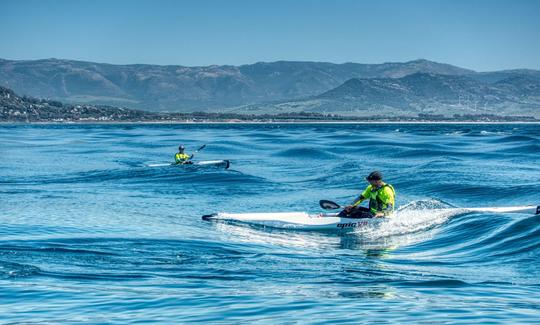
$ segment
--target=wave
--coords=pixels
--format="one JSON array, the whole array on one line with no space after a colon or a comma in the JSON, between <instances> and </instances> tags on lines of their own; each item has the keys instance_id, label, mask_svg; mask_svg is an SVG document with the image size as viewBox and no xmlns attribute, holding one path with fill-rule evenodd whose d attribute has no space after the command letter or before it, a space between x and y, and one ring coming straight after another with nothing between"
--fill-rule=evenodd
<instances>
[{"instance_id":1,"label":"wave","mask_svg":"<svg viewBox=\"0 0 540 325\"><path fill-rule=\"evenodd\" d=\"M205 182L218 181L222 179L235 182L250 182L263 179L257 177L243 174L234 170L226 171L221 167L190 165L183 166L164 166L160 168L151 168L143 167L123 169L93 170L73 173L71 174L67 173L36 176L25 178L8 177L2 180L0 184L11 185L37 185L60 184L84 184L119 181L126 183L172 182L177 180L195 182Z\"/></svg>"},{"instance_id":2,"label":"wave","mask_svg":"<svg viewBox=\"0 0 540 325\"><path fill-rule=\"evenodd\" d=\"M491 143L520 143L538 141L539 139L532 136L520 135L510 135L512 136L507 136L500 138L496 138L492 140L488 141Z\"/></svg>"},{"instance_id":3,"label":"wave","mask_svg":"<svg viewBox=\"0 0 540 325\"><path fill-rule=\"evenodd\" d=\"M61 322L67 313L75 321L99 314L109 321L186 319L200 321L226 318L219 307L225 305L237 315L263 309L315 317L326 316L328 310L342 310L350 322L361 322L366 310L351 316L358 304L354 297L366 297L382 316L389 306L397 315L412 309L410 318L399 319L418 321L417 310L434 312L426 317L435 322L451 322L464 315L474 322L510 314L505 320L526 322L534 315L540 282L540 216L513 213L475 212L459 207L537 204L540 181L538 162L540 131L537 125L307 125L25 125L0 127L0 279L8 306L3 316L11 322L22 322L21 311L33 311L39 322ZM392 218L381 221L380 226L344 232L302 232L201 221L201 215L214 212L285 211L323 212L316 203L321 199L331 199L345 205L367 185L363 177L378 168L396 189L398 205L405 203ZM208 144L196 159L231 158L231 170L199 168L194 166L151 168L143 166L149 162L171 159L178 142L193 148L198 144ZM456 312L445 309L448 302L459 302ZM430 310L434 296L446 298ZM457 317L428 317L451 313ZM48 314L34 307L42 303ZM291 307L292 298L303 302Z\"/></svg>"},{"instance_id":4,"label":"wave","mask_svg":"<svg viewBox=\"0 0 540 325\"><path fill-rule=\"evenodd\" d=\"M13 262L0 261L0 278L26 277L38 275L64 279L89 280L126 281L161 276L178 277L177 272L184 272L186 276L195 278L194 273L190 271L198 264L202 266L209 260L253 258L256 246L245 247L244 245L221 243L209 240L148 239L130 238L57 238L53 241L48 240L26 241L22 243L16 241L0 244L0 255L6 256L10 255L17 259L25 260L30 259L36 264L41 263L49 263L49 267L44 269L28 264ZM218 276L215 272L208 270L200 273L199 279ZM235 278L234 272L221 272L221 276ZM155 268L157 265L169 265L164 269ZM126 250L131 253L126 255Z\"/></svg>"},{"instance_id":5,"label":"wave","mask_svg":"<svg viewBox=\"0 0 540 325\"><path fill-rule=\"evenodd\" d=\"M325 159L332 159L337 156L327 151L322 150L309 147L297 147L294 148L278 151L272 154L272 156L277 157L294 158L298 159L299 158L316 160Z\"/></svg>"},{"instance_id":6,"label":"wave","mask_svg":"<svg viewBox=\"0 0 540 325\"><path fill-rule=\"evenodd\" d=\"M520 145L514 146L510 148L503 148L496 150L500 153L511 153L515 154L517 153L521 154L530 155L531 152L540 152L540 144L527 144L525 145Z\"/></svg>"},{"instance_id":7,"label":"wave","mask_svg":"<svg viewBox=\"0 0 540 325\"><path fill-rule=\"evenodd\" d=\"M35 275L40 274L41 270L37 267L32 265L15 263L13 262L4 261L0 260L0 279L8 279L29 277Z\"/></svg>"}]
</instances>

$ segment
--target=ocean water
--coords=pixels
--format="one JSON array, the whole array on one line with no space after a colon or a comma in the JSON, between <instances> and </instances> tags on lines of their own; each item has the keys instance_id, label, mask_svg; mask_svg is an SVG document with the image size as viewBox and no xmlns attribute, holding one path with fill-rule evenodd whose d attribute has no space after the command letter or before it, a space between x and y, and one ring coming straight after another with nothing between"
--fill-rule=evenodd
<instances>
[{"instance_id":1,"label":"ocean water","mask_svg":"<svg viewBox=\"0 0 540 325\"><path fill-rule=\"evenodd\" d=\"M189 323L370 323L540 323L540 217L522 214L466 213L459 208L540 204L540 125L335 124L323 125L146 125L128 124L124 125L0 125L0 323ZM334 233L289 231L202 221L201 215L215 212L264 212L295 211L321 212L317 201L324 198L347 204L366 186L363 177L373 169L382 170L397 192L397 204L402 209L383 227L361 232ZM195 156L195 160L231 159L231 169L188 167L147 167L151 164L169 162L181 142L191 151L206 143L207 147ZM456 209L441 215L430 210L442 207Z\"/></svg>"}]
</instances>

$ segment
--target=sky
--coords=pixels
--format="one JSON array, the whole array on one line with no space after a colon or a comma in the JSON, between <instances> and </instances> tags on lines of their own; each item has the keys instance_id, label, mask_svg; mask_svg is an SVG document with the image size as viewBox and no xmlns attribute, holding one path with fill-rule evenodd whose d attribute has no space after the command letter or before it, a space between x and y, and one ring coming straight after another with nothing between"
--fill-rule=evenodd
<instances>
[{"instance_id":1,"label":"sky","mask_svg":"<svg viewBox=\"0 0 540 325\"><path fill-rule=\"evenodd\" d=\"M540 0L391 0L368 1L330 0L228 0L167 1L117 0L0 0L0 58L17 60L55 58L118 64L144 63L149 64L196 66L218 64L238 65L282 60L368 63L401 62L423 58L481 71L521 68L540 69Z\"/></svg>"}]
</instances>

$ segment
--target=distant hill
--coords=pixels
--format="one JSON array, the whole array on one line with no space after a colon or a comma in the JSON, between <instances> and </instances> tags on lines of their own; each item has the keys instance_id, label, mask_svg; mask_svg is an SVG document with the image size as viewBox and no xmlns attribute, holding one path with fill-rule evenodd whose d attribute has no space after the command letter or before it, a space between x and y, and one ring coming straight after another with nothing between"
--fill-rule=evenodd
<instances>
[{"instance_id":1,"label":"distant hill","mask_svg":"<svg viewBox=\"0 0 540 325\"><path fill-rule=\"evenodd\" d=\"M0 122L48 122L79 121L99 121L103 122L112 121L141 121L158 120L162 117L158 114L135 110L105 106L83 105L74 105L66 104L56 101L39 99L27 97L21 97L11 90L4 87L0 87Z\"/></svg>"},{"instance_id":2,"label":"distant hill","mask_svg":"<svg viewBox=\"0 0 540 325\"><path fill-rule=\"evenodd\" d=\"M526 69L518 69L514 70L506 70L490 72L481 72L467 75L477 80L485 82L492 83L506 79L512 77L526 77L534 79L540 80L540 71L536 70Z\"/></svg>"},{"instance_id":3,"label":"distant hill","mask_svg":"<svg viewBox=\"0 0 540 325\"><path fill-rule=\"evenodd\" d=\"M347 115L351 116L396 115L409 116L421 114L441 114L447 116L451 116L455 114L490 114L510 116L517 115L540 116L540 79L532 75L510 73L502 78L495 78L489 82L470 75L445 75L429 73L415 73L399 78L352 78L341 85L317 96L313 96L299 100L247 105L236 108L230 111L254 114L271 111L275 113L294 112L305 112Z\"/></svg>"},{"instance_id":4,"label":"distant hill","mask_svg":"<svg viewBox=\"0 0 540 325\"><path fill-rule=\"evenodd\" d=\"M197 110L213 111L227 107L274 101L280 101L315 96L332 89L352 78L398 78L418 72L423 72L448 75L468 75L476 72L445 64L422 60L399 63L367 64L347 63L339 64L316 62L294 62L284 61L236 66L215 66L198 67L143 65L117 65L67 60L48 59L27 61L0 60L0 86L11 88L19 94L74 103L102 104L137 108L155 111L168 111L189 112Z\"/></svg>"},{"instance_id":5,"label":"distant hill","mask_svg":"<svg viewBox=\"0 0 540 325\"><path fill-rule=\"evenodd\" d=\"M401 63L370 64L278 61L269 63L261 62L249 65L192 67L148 65L118 65L55 59L24 61L0 60L0 84L23 95L71 104L120 106L157 112L201 112L256 114L276 114L297 112L341 114L351 116L367 115L420 114L490 114L539 116L538 82L540 82L540 71L523 69L488 72L478 72L427 60L418 60Z\"/></svg>"},{"instance_id":6,"label":"distant hill","mask_svg":"<svg viewBox=\"0 0 540 325\"><path fill-rule=\"evenodd\" d=\"M66 104L58 101L34 98L25 96L21 97L11 90L0 86L0 123L14 123L57 122L61 123L82 122L94 123L99 122L208 122L216 121L225 122L255 121L266 122L347 121L441 121L496 121L501 122L516 121L539 121L532 116L506 116L499 114L460 114L449 116L420 113L416 115L406 114L366 114L345 116L333 113L308 112L304 111L279 112L275 111L271 114L257 112L256 114L231 112L217 113L206 112L178 113L152 112L100 105L80 104ZM344 95L336 90L335 94L340 98ZM346 90L354 93L357 91L353 87ZM329 92L319 97L329 96ZM346 82L348 87L352 82Z\"/></svg>"},{"instance_id":7,"label":"distant hill","mask_svg":"<svg viewBox=\"0 0 540 325\"><path fill-rule=\"evenodd\" d=\"M393 105L405 102L419 101L426 98L443 102L453 102L461 100L460 97L466 98L471 101L491 103L495 104L501 101L516 101L525 100L530 97L540 98L540 80L523 76L511 76L493 83L485 83L466 76L454 76L423 73L416 73L397 79L386 78L382 79L351 79L340 86L318 96L318 98L349 98L361 99L367 102L379 102L389 99ZM383 94L383 98L376 96Z\"/></svg>"}]
</instances>

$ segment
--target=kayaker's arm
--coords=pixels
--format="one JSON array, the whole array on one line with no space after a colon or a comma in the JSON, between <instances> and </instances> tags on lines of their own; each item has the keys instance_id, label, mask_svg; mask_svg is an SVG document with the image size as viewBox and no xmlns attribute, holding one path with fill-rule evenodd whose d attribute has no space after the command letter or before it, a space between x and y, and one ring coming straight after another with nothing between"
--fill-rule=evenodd
<instances>
[{"instance_id":1,"label":"kayaker's arm","mask_svg":"<svg viewBox=\"0 0 540 325\"><path fill-rule=\"evenodd\" d=\"M393 208L393 204L388 202L386 208L379 212L383 213L382 214L382 216L388 216L392 214L394 210Z\"/></svg>"},{"instance_id":2,"label":"kayaker's arm","mask_svg":"<svg viewBox=\"0 0 540 325\"><path fill-rule=\"evenodd\" d=\"M366 198L362 195L361 195L355 199L352 203L351 206L355 207L361 204L365 199Z\"/></svg>"},{"instance_id":3,"label":"kayaker's arm","mask_svg":"<svg viewBox=\"0 0 540 325\"><path fill-rule=\"evenodd\" d=\"M367 186L365 190L361 193L361 195L356 198L353 202L351 206L354 207L358 206L365 200L370 196L371 186Z\"/></svg>"},{"instance_id":4,"label":"kayaker's arm","mask_svg":"<svg viewBox=\"0 0 540 325\"><path fill-rule=\"evenodd\" d=\"M361 204L361 202L365 200L365 197L362 195L361 195L355 199L352 203L351 205L345 207L344 210L347 212L349 212L354 208L360 204Z\"/></svg>"},{"instance_id":5,"label":"kayaker's arm","mask_svg":"<svg viewBox=\"0 0 540 325\"><path fill-rule=\"evenodd\" d=\"M369 195L371 187L369 185L362 193L362 194L355 199L352 203L352 204L346 207L345 206L345 211L348 212L349 212L354 208L360 205L365 199L369 197Z\"/></svg>"}]
</instances>

